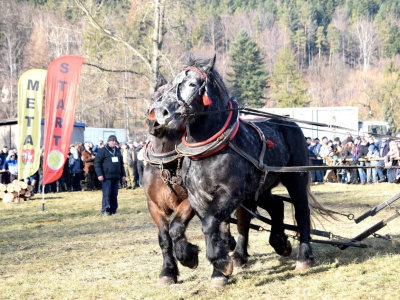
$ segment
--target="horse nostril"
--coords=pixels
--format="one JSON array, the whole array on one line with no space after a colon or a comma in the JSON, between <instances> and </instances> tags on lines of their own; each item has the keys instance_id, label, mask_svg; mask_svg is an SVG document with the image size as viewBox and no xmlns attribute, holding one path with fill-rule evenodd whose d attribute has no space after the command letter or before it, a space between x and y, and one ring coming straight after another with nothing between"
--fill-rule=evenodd
<instances>
[{"instance_id":1,"label":"horse nostril","mask_svg":"<svg viewBox=\"0 0 400 300\"><path fill-rule=\"evenodd\" d=\"M168 116L169 114L168 110L164 109L163 114L164 117Z\"/></svg>"}]
</instances>

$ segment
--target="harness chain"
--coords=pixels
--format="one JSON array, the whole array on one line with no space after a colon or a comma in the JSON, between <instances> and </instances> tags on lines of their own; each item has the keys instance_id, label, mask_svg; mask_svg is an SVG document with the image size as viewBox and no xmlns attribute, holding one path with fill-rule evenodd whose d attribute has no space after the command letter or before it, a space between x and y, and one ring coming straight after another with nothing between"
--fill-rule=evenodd
<instances>
[{"instance_id":1,"label":"harness chain","mask_svg":"<svg viewBox=\"0 0 400 300\"><path fill-rule=\"evenodd\" d=\"M183 180L181 176L181 169L180 167L181 157L177 157L178 163L177 168L175 172L175 177L173 173L174 170L164 169L164 165L162 163L159 165L160 171L160 176L164 183L166 184L170 191L170 193L175 192L172 187L174 186L172 185L178 185L184 188L183 184Z\"/></svg>"}]
</instances>

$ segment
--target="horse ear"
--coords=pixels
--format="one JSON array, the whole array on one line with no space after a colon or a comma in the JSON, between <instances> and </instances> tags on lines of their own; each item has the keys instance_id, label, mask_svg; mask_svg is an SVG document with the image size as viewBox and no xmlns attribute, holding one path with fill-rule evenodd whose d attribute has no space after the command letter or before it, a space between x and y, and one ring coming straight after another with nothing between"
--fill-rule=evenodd
<instances>
[{"instance_id":1,"label":"horse ear","mask_svg":"<svg viewBox=\"0 0 400 300\"><path fill-rule=\"evenodd\" d=\"M159 74L157 79L154 91L156 91L162 86L166 84L167 84L167 80L162 76L164 75Z\"/></svg>"},{"instance_id":2,"label":"horse ear","mask_svg":"<svg viewBox=\"0 0 400 300\"><path fill-rule=\"evenodd\" d=\"M187 52L189 53L186 53L184 60L186 66L192 66L195 62L196 59L193 53L191 52Z\"/></svg>"},{"instance_id":3,"label":"horse ear","mask_svg":"<svg viewBox=\"0 0 400 300\"><path fill-rule=\"evenodd\" d=\"M213 70L214 65L216 60L216 54L212 57L214 58L208 59L210 60L205 61L205 63L202 67L205 73L208 73Z\"/></svg>"}]
</instances>

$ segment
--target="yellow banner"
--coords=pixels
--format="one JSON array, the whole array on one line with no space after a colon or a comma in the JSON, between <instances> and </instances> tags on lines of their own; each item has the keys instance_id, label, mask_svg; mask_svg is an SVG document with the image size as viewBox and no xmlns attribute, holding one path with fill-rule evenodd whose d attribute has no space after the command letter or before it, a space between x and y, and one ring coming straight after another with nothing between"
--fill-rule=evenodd
<instances>
[{"instance_id":1,"label":"yellow banner","mask_svg":"<svg viewBox=\"0 0 400 300\"><path fill-rule=\"evenodd\" d=\"M27 178L32 175L38 170L40 162L41 123L43 102L45 82L47 71L42 69L34 69L24 72L18 81L18 123L19 127L18 138L18 178L19 180Z\"/></svg>"}]
</instances>

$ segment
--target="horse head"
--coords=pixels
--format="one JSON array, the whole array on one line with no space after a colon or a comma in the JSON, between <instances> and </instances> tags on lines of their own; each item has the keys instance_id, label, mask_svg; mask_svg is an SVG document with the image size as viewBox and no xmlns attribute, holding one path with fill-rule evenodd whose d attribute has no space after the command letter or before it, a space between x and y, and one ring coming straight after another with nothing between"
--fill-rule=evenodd
<instances>
[{"instance_id":1,"label":"horse head","mask_svg":"<svg viewBox=\"0 0 400 300\"><path fill-rule=\"evenodd\" d=\"M174 77L168 89L164 89L163 94L154 107L154 116L158 123L168 128L178 128L188 124L201 113L208 111L217 110L227 108L229 97L228 92L219 74L214 70L215 56L208 59L193 56L193 54L189 54L186 59L186 65L178 75Z\"/></svg>"},{"instance_id":2,"label":"horse head","mask_svg":"<svg viewBox=\"0 0 400 300\"><path fill-rule=\"evenodd\" d=\"M161 75L159 75L156 84L154 93L152 96L152 103L149 108L146 114L146 124L148 128L149 133L154 136L159 138L163 136L166 128L158 122L155 116L155 111L154 111L157 106L159 101L163 95L163 91L168 88L167 80Z\"/></svg>"}]
</instances>

